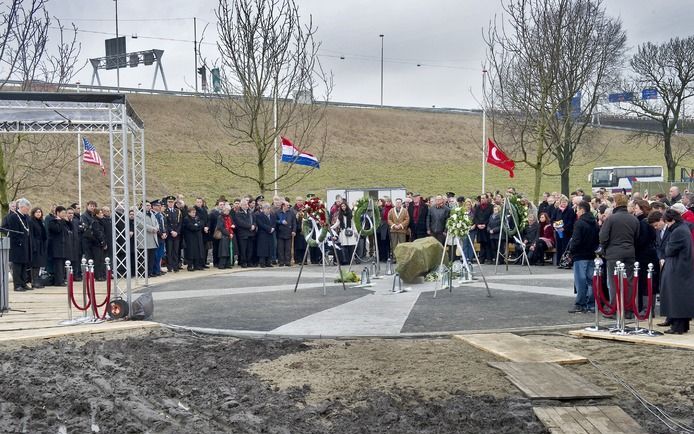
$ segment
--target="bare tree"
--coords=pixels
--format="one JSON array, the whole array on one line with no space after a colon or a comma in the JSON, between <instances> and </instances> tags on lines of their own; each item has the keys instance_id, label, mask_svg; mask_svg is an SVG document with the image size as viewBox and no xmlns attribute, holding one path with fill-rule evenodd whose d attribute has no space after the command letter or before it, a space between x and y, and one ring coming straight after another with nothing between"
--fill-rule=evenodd
<instances>
[{"instance_id":1,"label":"bare tree","mask_svg":"<svg viewBox=\"0 0 694 434\"><path fill-rule=\"evenodd\" d=\"M633 97L626 111L630 113L657 121L663 129L658 135L657 145L662 147L667 168L667 180L674 181L676 177L676 167L684 159L694 154L694 147L690 140L676 139L675 134L683 113L686 100L694 96L694 35L683 39L675 38L660 44L648 42L640 45L630 61L633 75L625 87L632 92ZM658 99L642 99L641 89L656 89Z\"/></svg>"},{"instance_id":2,"label":"bare tree","mask_svg":"<svg viewBox=\"0 0 694 434\"><path fill-rule=\"evenodd\" d=\"M228 144L221 148L205 149L208 158L234 176L252 182L263 194L274 182L280 182L284 188L294 185L311 172L312 168L299 167L292 163L281 165L276 176L267 174L275 155L275 139L281 134L289 136L297 146L314 154L320 159L324 153L327 140L324 116L332 85L330 76L322 70L317 54L320 45L315 39L316 29L310 17L307 24L302 23L295 0L220 0L216 13L217 22L221 95L210 101L215 117L229 138ZM326 92L321 102L316 102L313 93L322 89Z\"/></svg>"},{"instance_id":3,"label":"bare tree","mask_svg":"<svg viewBox=\"0 0 694 434\"><path fill-rule=\"evenodd\" d=\"M619 20L606 16L601 0L576 0L568 2L564 15L557 16L563 29L562 35L561 58L553 104L559 107L558 114L549 118L550 131L553 141L552 152L559 168L562 194L568 195L570 190L570 169L575 165L577 152L594 150L594 135L588 127L592 125L592 117L598 105L599 98L617 83L620 65L622 65L626 36Z\"/></svg>"},{"instance_id":4,"label":"bare tree","mask_svg":"<svg viewBox=\"0 0 694 434\"><path fill-rule=\"evenodd\" d=\"M76 38L77 28L73 25L70 35L57 18L58 40L54 46L49 37L52 22L47 10L48 0L12 0L0 8L0 22L3 26L0 38L0 90L11 80L19 80L21 84L18 89L24 91L32 90L57 91L79 72L78 61L81 47ZM52 182L71 161L68 143L60 138L51 140L25 134L1 134L0 139L0 207L5 214L8 210L9 202L27 190L44 187Z\"/></svg>"},{"instance_id":5,"label":"bare tree","mask_svg":"<svg viewBox=\"0 0 694 434\"><path fill-rule=\"evenodd\" d=\"M489 93L485 96L491 108L493 135L503 137L499 142L504 143L516 161L521 162L533 169L535 175L534 186L534 199L539 198L543 173L553 160L549 119L559 108L554 97L560 68L562 30L556 16L565 13L566 1L542 0L510 0L502 3L505 21L491 23L485 37L490 65L490 80Z\"/></svg>"},{"instance_id":6,"label":"bare tree","mask_svg":"<svg viewBox=\"0 0 694 434\"><path fill-rule=\"evenodd\" d=\"M535 171L535 199L539 198L541 178L555 162L558 166L562 192L568 194L570 187L570 170L580 149L590 144L586 132L599 99L609 84L615 81L626 41L626 37L619 20L606 17L601 0L511 0L503 5L508 19L505 25L491 27L486 38L489 50L493 82L491 92L501 129L511 140L513 154Z\"/></svg>"}]
</instances>

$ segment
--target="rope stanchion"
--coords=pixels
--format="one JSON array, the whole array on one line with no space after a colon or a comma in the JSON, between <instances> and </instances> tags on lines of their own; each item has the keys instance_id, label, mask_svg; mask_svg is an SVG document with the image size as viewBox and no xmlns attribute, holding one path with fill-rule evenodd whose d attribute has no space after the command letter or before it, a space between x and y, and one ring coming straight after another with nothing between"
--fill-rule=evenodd
<instances>
[{"instance_id":1,"label":"rope stanchion","mask_svg":"<svg viewBox=\"0 0 694 434\"><path fill-rule=\"evenodd\" d=\"M647 320L650 315L651 308L653 295L652 292L652 278L648 279L647 290L647 305L645 308L645 313L641 316L638 307L639 279L638 270L639 272L638 263L635 263L634 274L632 281L633 287L633 291L632 304L634 315L637 320L636 328L638 329L640 333L643 332L643 329L639 329L638 321L643 321Z\"/></svg>"},{"instance_id":2,"label":"rope stanchion","mask_svg":"<svg viewBox=\"0 0 694 434\"><path fill-rule=\"evenodd\" d=\"M602 271L599 265L597 265L599 260L596 260L596 268L597 276L594 272L593 281L594 295L596 306L596 315L598 311L607 317L614 315L617 311L617 303L610 303L604 299L604 296L602 282Z\"/></svg>"},{"instance_id":3,"label":"rope stanchion","mask_svg":"<svg viewBox=\"0 0 694 434\"><path fill-rule=\"evenodd\" d=\"M107 276L107 293L104 301L100 304L96 302L95 276L92 270L89 281L90 291L92 302L92 308L95 318L103 320L105 319L108 311L108 307L104 308L103 314L99 315L99 308L108 304L110 300L111 286L110 281L111 273L109 261L109 258L106 258ZM92 268L93 271L93 265Z\"/></svg>"},{"instance_id":4,"label":"rope stanchion","mask_svg":"<svg viewBox=\"0 0 694 434\"><path fill-rule=\"evenodd\" d=\"M86 286L89 279L89 273L88 268L83 274L83 284L84 300L85 304L84 306L80 306L75 299L74 294L74 285L71 284L74 280L70 282L69 295L70 299L72 303L75 308L86 313L87 309L91 306L92 301Z\"/></svg>"},{"instance_id":5,"label":"rope stanchion","mask_svg":"<svg viewBox=\"0 0 694 434\"><path fill-rule=\"evenodd\" d=\"M586 327L585 330L590 331L603 331L608 329L600 326L599 317L603 311L602 294L603 289L602 286L602 271L601 267L602 263L602 259L596 258L594 261L595 265L592 280L592 286L594 295L595 315L595 326Z\"/></svg>"},{"instance_id":6,"label":"rope stanchion","mask_svg":"<svg viewBox=\"0 0 694 434\"><path fill-rule=\"evenodd\" d=\"M648 291L649 297L648 301L649 307L648 330L646 334L652 337L658 336L662 336L664 334L653 329L654 311L653 304L653 279L654 265L651 263L649 263L648 268L647 280L648 284Z\"/></svg>"}]
</instances>

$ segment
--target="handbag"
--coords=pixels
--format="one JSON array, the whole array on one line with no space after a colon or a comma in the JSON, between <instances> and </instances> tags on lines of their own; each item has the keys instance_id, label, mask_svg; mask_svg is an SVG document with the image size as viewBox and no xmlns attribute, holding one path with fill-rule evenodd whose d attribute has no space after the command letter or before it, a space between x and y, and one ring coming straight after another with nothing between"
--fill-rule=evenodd
<instances>
[{"instance_id":1,"label":"handbag","mask_svg":"<svg viewBox=\"0 0 694 434\"><path fill-rule=\"evenodd\" d=\"M352 237L354 234L353 229L349 228L346 228L345 231L345 236L348 237Z\"/></svg>"},{"instance_id":2,"label":"handbag","mask_svg":"<svg viewBox=\"0 0 694 434\"><path fill-rule=\"evenodd\" d=\"M213 234L213 239L217 240L221 240L222 238L222 233L220 229L215 229L214 233Z\"/></svg>"}]
</instances>

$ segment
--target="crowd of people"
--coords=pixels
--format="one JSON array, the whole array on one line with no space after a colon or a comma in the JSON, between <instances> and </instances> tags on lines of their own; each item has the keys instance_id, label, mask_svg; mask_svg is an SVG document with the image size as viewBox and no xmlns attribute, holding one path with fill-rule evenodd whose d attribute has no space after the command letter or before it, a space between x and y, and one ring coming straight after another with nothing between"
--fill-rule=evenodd
<instances>
[{"instance_id":1,"label":"crowd of people","mask_svg":"<svg viewBox=\"0 0 694 434\"><path fill-rule=\"evenodd\" d=\"M683 192L673 185L668 194L653 198L600 191L592 196L579 189L568 196L546 192L537 205L513 189L468 198L452 193L428 197L409 192L403 199L379 198L374 212L380 217L377 227L368 228L368 221L358 222L352 205L339 195L328 208L328 224L339 248L336 260L346 264L355 258L372 257L376 248L382 261L392 258L397 244L432 236L444 245L446 238L446 223L453 208L461 207L473 223L469 237L463 241L463 254L471 259L477 249L480 263L510 261L521 262L525 252L531 265L546 265L550 254L554 265L567 267L562 258L570 257L575 278L576 302L570 312L591 312L594 305L592 278L595 257L604 258L605 274L611 276L618 261L624 263L631 274L634 262L656 264L655 290L661 292L661 308L673 333L688 332L690 319L694 314L694 264L691 251L694 238L694 193ZM288 198L276 196L266 202L264 196L246 196L231 200L221 197L210 207L199 197L188 206L183 195L171 195L130 209L128 219L112 219L111 210L90 200L84 213L76 202L68 206L55 206L46 213L25 199L13 202L1 230L11 238L10 258L15 292L65 283L65 261L72 261L76 281L81 279L80 263L83 258L94 260L96 280L106 280L105 257L113 257L115 244L123 245L125 240L113 240L113 222L128 221L128 228L120 227L116 233L124 233L130 244L132 272L156 277L183 269L194 271L209 268L292 266L303 262L321 263L321 250L308 244L302 233L305 197ZM502 217L505 197L514 195L527 210L527 221L518 235L508 241L514 245L515 256L502 254L506 250ZM147 256L148 269L136 270L135 256L138 249ZM615 299L615 289L611 279L607 279L610 302ZM367 237L356 229L359 222L362 229L373 229ZM147 238L136 243L136 233ZM639 296L639 308L643 309L643 300ZM645 283L638 286L640 292L645 290ZM124 255L123 249L117 249L117 255Z\"/></svg>"}]
</instances>

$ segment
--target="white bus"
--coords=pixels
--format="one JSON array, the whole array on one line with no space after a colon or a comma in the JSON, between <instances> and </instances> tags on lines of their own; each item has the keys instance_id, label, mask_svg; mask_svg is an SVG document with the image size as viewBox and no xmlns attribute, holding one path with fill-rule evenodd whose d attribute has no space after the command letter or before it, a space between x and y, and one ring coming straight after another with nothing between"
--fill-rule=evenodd
<instances>
[{"instance_id":1,"label":"white bus","mask_svg":"<svg viewBox=\"0 0 694 434\"><path fill-rule=\"evenodd\" d=\"M591 183L593 194L603 189L609 192L622 192L624 189L628 194L632 189L633 182L638 181L646 182L651 181L663 181L663 166L615 166L613 167L602 167L594 168L592 173L588 176Z\"/></svg>"}]
</instances>

